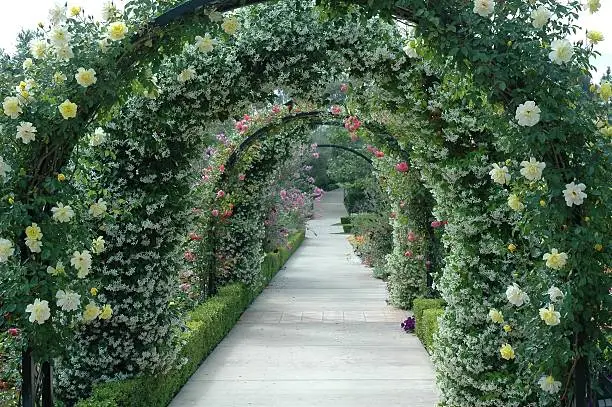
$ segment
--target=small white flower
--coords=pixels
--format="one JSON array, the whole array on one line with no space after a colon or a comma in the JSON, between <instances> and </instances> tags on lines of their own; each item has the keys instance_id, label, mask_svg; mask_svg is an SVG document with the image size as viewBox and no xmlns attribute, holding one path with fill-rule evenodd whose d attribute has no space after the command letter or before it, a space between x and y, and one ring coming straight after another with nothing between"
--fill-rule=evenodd
<instances>
[{"instance_id":1,"label":"small white flower","mask_svg":"<svg viewBox=\"0 0 612 407\"><path fill-rule=\"evenodd\" d=\"M98 127L91 136L90 139L90 146L94 147L98 146L102 144L106 141L106 134L102 128Z\"/></svg>"},{"instance_id":2,"label":"small white flower","mask_svg":"<svg viewBox=\"0 0 612 407\"><path fill-rule=\"evenodd\" d=\"M562 40L556 40L552 41L551 46L551 51L549 54L549 59L554 63L560 65L569 62L572 58L574 54L574 50L572 44L568 40L564 39Z\"/></svg>"},{"instance_id":3,"label":"small white flower","mask_svg":"<svg viewBox=\"0 0 612 407\"><path fill-rule=\"evenodd\" d=\"M81 279L86 277L89 274L92 263L92 256L88 250L84 250L81 252L75 251L71 260L71 264L77 271L77 277Z\"/></svg>"},{"instance_id":4,"label":"small white flower","mask_svg":"<svg viewBox=\"0 0 612 407\"><path fill-rule=\"evenodd\" d=\"M185 69L179 74L177 78L179 82L184 83L191 80L195 78L196 72L194 68L192 67L188 67L190 68Z\"/></svg>"},{"instance_id":5,"label":"small white flower","mask_svg":"<svg viewBox=\"0 0 612 407\"><path fill-rule=\"evenodd\" d=\"M106 243L103 237L99 236L99 237L93 240L91 249L94 254L99 254L105 251L105 243Z\"/></svg>"},{"instance_id":6,"label":"small white flower","mask_svg":"<svg viewBox=\"0 0 612 407\"><path fill-rule=\"evenodd\" d=\"M556 302L564 298L564 293L558 288L555 286L551 286L547 292L547 293L550 297L551 302Z\"/></svg>"},{"instance_id":7,"label":"small white flower","mask_svg":"<svg viewBox=\"0 0 612 407\"><path fill-rule=\"evenodd\" d=\"M65 268L62 262L58 261L56 265L56 267L48 266L46 272L47 270L47 273L53 276L57 276L61 275L65 273Z\"/></svg>"},{"instance_id":8,"label":"small white flower","mask_svg":"<svg viewBox=\"0 0 612 407\"><path fill-rule=\"evenodd\" d=\"M108 50L108 48L110 44L107 38L105 38L98 41L98 45L100 49L100 50L104 55Z\"/></svg>"},{"instance_id":9,"label":"small white flower","mask_svg":"<svg viewBox=\"0 0 612 407\"><path fill-rule=\"evenodd\" d=\"M526 303L529 299L528 295L515 283L512 285L507 287L506 294L508 301L515 306L519 307Z\"/></svg>"},{"instance_id":10,"label":"small white flower","mask_svg":"<svg viewBox=\"0 0 612 407\"><path fill-rule=\"evenodd\" d=\"M4 114L8 116L12 119L15 119L23 112L20 106L19 98L15 97L5 97L3 104L3 108Z\"/></svg>"},{"instance_id":11,"label":"small white flower","mask_svg":"<svg viewBox=\"0 0 612 407\"><path fill-rule=\"evenodd\" d=\"M59 204L51 209L53 215L53 219L61 223L65 223L70 221L75 214L70 206L66 206L62 203L57 203Z\"/></svg>"},{"instance_id":12,"label":"small white flower","mask_svg":"<svg viewBox=\"0 0 612 407\"><path fill-rule=\"evenodd\" d=\"M30 50L32 55L35 59L39 59L43 58L46 52L47 48L47 42L43 40L37 39L39 40L33 40L30 45Z\"/></svg>"},{"instance_id":13,"label":"small white flower","mask_svg":"<svg viewBox=\"0 0 612 407\"><path fill-rule=\"evenodd\" d=\"M507 201L510 208L515 211L522 211L525 207L523 203L521 201L518 195L514 194L510 194Z\"/></svg>"},{"instance_id":14,"label":"small white flower","mask_svg":"<svg viewBox=\"0 0 612 407\"><path fill-rule=\"evenodd\" d=\"M552 12L545 7L541 6L534 10L531 14L533 28L540 29L544 27L552 16Z\"/></svg>"},{"instance_id":15,"label":"small white flower","mask_svg":"<svg viewBox=\"0 0 612 407\"><path fill-rule=\"evenodd\" d=\"M75 56L71 47L67 45L64 46L62 46L55 48L55 52L57 60L61 62L67 62Z\"/></svg>"},{"instance_id":16,"label":"small white flower","mask_svg":"<svg viewBox=\"0 0 612 407\"><path fill-rule=\"evenodd\" d=\"M507 167L506 166L502 167L500 167L497 163L493 164L493 168L489 173L493 181L500 184L506 184L510 182L511 178Z\"/></svg>"},{"instance_id":17,"label":"small white flower","mask_svg":"<svg viewBox=\"0 0 612 407\"><path fill-rule=\"evenodd\" d=\"M30 122L21 122L17 127L17 133L16 138L22 140L23 144L28 144L32 141L34 141L36 136L37 130Z\"/></svg>"},{"instance_id":18,"label":"small white flower","mask_svg":"<svg viewBox=\"0 0 612 407\"><path fill-rule=\"evenodd\" d=\"M531 127L537 124L540 120L540 115L541 111L534 101L527 101L523 104L521 104L516 108L515 118L520 126Z\"/></svg>"},{"instance_id":19,"label":"small white flower","mask_svg":"<svg viewBox=\"0 0 612 407\"><path fill-rule=\"evenodd\" d=\"M557 248L553 248L550 253L544 253L543 258L546 262L546 266L553 269L558 270L562 269L566 264L568 259L568 255L564 252L559 252Z\"/></svg>"},{"instance_id":20,"label":"small white flower","mask_svg":"<svg viewBox=\"0 0 612 407\"><path fill-rule=\"evenodd\" d=\"M39 298L36 298L33 304L29 304L26 308L26 312L30 312L31 314L28 320L32 323L37 322L35 323L42 324L50 318L50 310L48 305L48 301L44 300L41 301Z\"/></svg>"},{"instance_id":21,"label":"small white flower","mask_svg":"<svg viewBox=\"0 0 612 407\"><path fill-rule=\"evenodd\" d=\"M415 58L419 58L419 56L411 40L410 42L405 45L403 49L404 53L410 58L414 59Z\"/></svg>"},{"instance_id":22,"label":"small white flower","mask_svg":"<svg viewBox=\"0 0 612 407\"><path fill-rule=\"evenodd\" d=\"M483 17L487 17L494 12L495 2L494 0L474 0L474 5L473 12Z\"/></svg>"},{"instance_id":23,"label":"small white flower","mask_svg":"<svg viewBox=\"0 0 612 407\"><path fill-rule=\"evenodd\" d=\"M26 70L31 68L34 64L32 59L31 58L27 58L23 61L22 67Z\"/></svg>"},{"instance_id":24,"label":"small white flower","mask_svg":"<svg viewBox=\"0 0 612 407\"><path fill-rule=\"evenodd\" d=\"M97 82L96 73L94 69L86 69L79 67L75 76L76 82L83 87L87 87L92 85Z\"/></svg>"},{"instance_id":25,"label":"small white flower","mask_svg":"<svg viewBox=\"0 0 612 407\"><path fill-rule=\"evenodd\" d=\"M601 1L599 0L587 0L587 6L589 10L590 13L593 14L597 12L600 9L601 5Z\"/></svg>"},{"instance_id":26,"label":"small white flower","mask_svg":"<svg viewBox=\"0 0 612 407\"><path fill-rule=\"evenodd\" d=\"M223 14L220 12L216 10L210 10L207 15L212 22L222 22L223 20Z\"/></svg>"},{"instance_id":27,"label":"small white flower","mask_svg":"<svg viewBox=\"0 0 612 407\"><path fill-rule=\"evenodd\" d=\"M62 290L58 290L56 294L57 304L62 310L67 312L72 311L79 309L80 305L80 300L81 296L74 292L67 290L66 291Z\"/></svg>"},{"instance_id":28,"label":"small white flower","mask_svg":"<svg viewBox=\"0 0 612 407\"><path fill-rule=\"evenodd\" d=\"M566 202L566 205L570 207L573 205L577 206L583 204L584 200L588 195L582 191L586 190L586 185L582 183L578 184L571 182L570 184L566 184L566 189L562 191Z\"/></svg>"},{"instance_id":29,"label":"small white flower","mask_svg":"<svg viewBox=\"0 0 612 407\"><path fill-rule=\"evenodd\" d=\"M4 161L3 157L0 156L0 178L6 178L6 174L11 171L11 167Z\"/></svg>"},{"instance_id":30,"label":"small white flower","mask_svg":"<svg viewBox=\"0 0 612 407\"><path fill-rule=\"evenodd\" d=\"M72 36L66 28L62 26L57 26L52 29L49 35L49 38L52 44L57 47L63 47L68 46Z\"/></svg>"},{"instance_id":31,"label":"small white flower","mask_svg":"<svg viewBox=\"0 0 612 407\"><path fill-rule=\"evenodd\" d=\"M521 168L520 173L527 179L531 181L536 181L542 178L543 169L547 166L544 162L538 162L535 158L531 157L529 161L522 161L520 164Z\"/></svg>"},{"instance_id":32,"label":"small white flower","mask_svg":"<svg viewBox=\"0 0 612 407\"><path fill-rule=\"evenodd\" d=\"M109 1L110 2L105 2L102 7L101 14L102 19L106 21L108 21L113 17L117 10L113 3Z\"/></svg>"},{"instance_id":33,"label":"small white flower","mask_svg":"<svg viewBox=\"0 0 612 407\"><path fill-rule=\"evenodd\" d=\"M541 389L546 392L550 394L555 394L559 392L561 388L562 383L558 381L555 380L553 376L549 375L550 376L543 376L539 379L538 383Z\"/></svg>"},{"instance_id":34,"label":"small white flower","mask_svg":"<svg viewBox=\"0 0 612 407\"><path fill-rule=\"evenodd\" d=\"M102 199L98 199L98 201L92 204L89 209L89 213L95 218L100 217L105 214L107 210L107 206L105 201Z\"/></svg>"},{"instance_id":35,"label":"small white flower","mask_svg":"<svg viewBox=\"0 0 612 407\"><path fill-rule=\"evenodd\" d=\"M211 38L209 34L206 34L204 37L198 36L195 37L196 42L195 45L197 49L201 52L206 53L212 52L216 44L216 40Z\"/></svg>"},{"instance_id":36,"label":"small white flower","mask_svg":"<svg viewBox=\"0 0 612 407\"><path fill-rule=\"evenodd\" d=\"M56 3L49 11L49 19L52 25L55 25L60 24L66 21L67 17L66 16L66 9L63 5L59 4Z\"/></svg>"},{"instance_id":37,"label":"small white flower","mask_svg":"<svg viewBox=\"0 0 612 407\"><path fill-rule=\"evenodd\" d=\"M9 257L13 256L15 251L13 244L11 241L3 238L0 238L0 263L2 263L7 262Z\"/></svg>"},{"instance_id":38,"label":"small white flower","mask_svg":"<svg viewBox=\"0 0 612 407\"><path fill-rule=\"evenodd\" d=\"M32 253L41 253L41 248L43 244L42 241L28 238L26 238L25 241L26 246L27 246Z\"/></svg>"}]
</instances>

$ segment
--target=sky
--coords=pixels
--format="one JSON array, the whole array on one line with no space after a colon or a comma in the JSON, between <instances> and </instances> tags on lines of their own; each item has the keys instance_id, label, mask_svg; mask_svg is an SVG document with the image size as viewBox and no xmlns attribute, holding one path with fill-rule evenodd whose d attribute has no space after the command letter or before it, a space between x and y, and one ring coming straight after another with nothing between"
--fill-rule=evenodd
<instances>
[{"instance_id":1,"label":"sky","mask_svg":"<svg viewBox=\"0 0 612 407\"><path fill-rule=\"evenodd\" d=\"M46 22L49 10L58 0L0 0L1 5L0 22L0 46L10 53L14 49L15 39L21 28L34 28L38 22ZM612 65L612 26L611 22L612 16L612 0L601 0L602 6L598 13L591 15L587 12L580 16L579 24L586 29L599 31L604 34L606 40L596 45L595 49L603 55L592 62L598 69L592 74L597 82L607 67ZM84 8L85 13L99 17L102 4L108 0L87 0L75 1L69 0L68 5L78 5ZM584 33L580 33L572 40L584 39ZM126 0L114 0L115 4L121 6Z\"/></svg>"}]
</instances>

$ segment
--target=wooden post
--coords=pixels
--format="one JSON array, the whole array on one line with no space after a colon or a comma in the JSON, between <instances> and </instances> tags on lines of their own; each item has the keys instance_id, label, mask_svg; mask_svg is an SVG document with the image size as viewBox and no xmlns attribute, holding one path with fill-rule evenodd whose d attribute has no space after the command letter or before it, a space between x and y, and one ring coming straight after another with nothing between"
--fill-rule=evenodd
<instances>
[{"instance_id":1,"label":"wooden post","mask_svg":"<svg viewBox=\"0 0 612 407\"><path fill-rule=\"evenodd\" d=\"M42 364L42 407L54 407L53 393L52 382L52 374L53 370L50 362L47 361Z\"/></svg>"}]
</instances>

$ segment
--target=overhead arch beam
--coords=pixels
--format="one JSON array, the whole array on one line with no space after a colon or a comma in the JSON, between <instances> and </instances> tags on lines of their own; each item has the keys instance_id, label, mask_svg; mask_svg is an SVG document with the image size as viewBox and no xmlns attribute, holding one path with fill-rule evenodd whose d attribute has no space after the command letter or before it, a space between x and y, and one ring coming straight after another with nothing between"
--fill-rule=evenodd
<instances>
[{"instance_id":1,"label":"overhead arch beam","mask_svg":"<svg viewBox=\"0 0 612 407\"><path fill-rule=\"evenodd\" d=\"M340 145L332 144L319 144L318 143L317 148L332 148L344 150L349 152L362 158L366 161L371 165L373 163L371 159L362 153L352 148Z\"/></svg>"}]
</instances>

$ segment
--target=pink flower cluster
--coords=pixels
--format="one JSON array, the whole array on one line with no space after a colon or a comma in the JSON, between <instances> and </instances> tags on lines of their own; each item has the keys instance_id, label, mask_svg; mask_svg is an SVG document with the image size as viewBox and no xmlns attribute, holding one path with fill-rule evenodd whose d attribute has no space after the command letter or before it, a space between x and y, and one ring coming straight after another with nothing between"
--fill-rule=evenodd
<instances>
[{"instance_id":1,"label":"pink flower cluster","mask_svg":"<svg viewBox=\"0 0 612 407\"><path fill-rule=\"evenodd\" d=\"M355 116L350 116L345 119L344 123L344 127L351 133L355 133L361 126L361 121Z\"/></svg>"},{"instance_id":2,"label":"pink flower cluster","mask_svg":"<svg viewBox=\"0 0 612 407\"><path fill-rule=\"evenodd\" d=\"M366 149L374 155L375 157L379 158L383 158L385 154L381 151L376 148L376 147L369 145L365 147L367 148Z\"/></svg>"},{"instance_id":3,"label":"pink flower cluster","mask_svg":"<svg viewBox=\"0 0 612 407\"><path fill-rule=\"evenodd\" d=\"M395 167L398 172L402 172L403 173L408 171L409 169L409 167L407 163L405 162L400 162L402 163L398 163Z\"/></svg>"},{"instance_id":4,"label":"pink flower cluster","mask_svg":"<svg viewBox=\"0 0 612 407\"><path fill-rule=\"evenodd\" d=\"M241 134L243 134L247 132L249 128L249 123L251 119L250 115L245 114L242 120L238 121L235 125L235 129Z\"/></svg>"},{"instance_id":5,"label":"pink flower cluster","mask_svg":"<svg viewBox=\"0 0 612 407\"><path fill-rule=\"evenodd\" d=\"M341 107L337 105L333 105L330 110L332 115L334 115L336 116L341 114L342 110L342 108Z\"/></svg>"},{"instance_id":6,"label":"pink flower cluster","mask_svg":"<svg viewBox=\"0 0 612 407\"><path fill-rule=\"evenodd\" d=\"M431 227L434 228L438 228L448 224L448 222L446 221L435 221L431 222Z\"/></svg>"}]
</instances>

